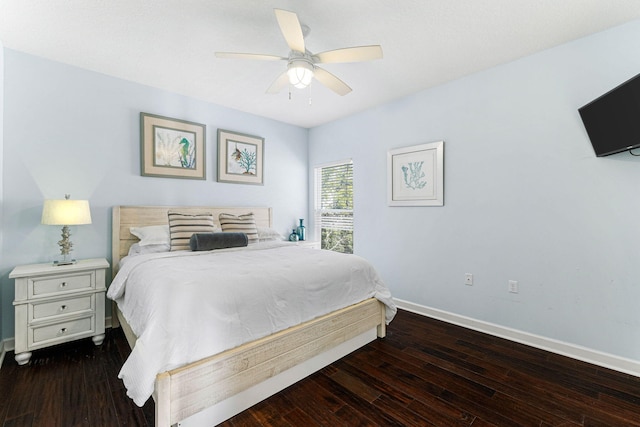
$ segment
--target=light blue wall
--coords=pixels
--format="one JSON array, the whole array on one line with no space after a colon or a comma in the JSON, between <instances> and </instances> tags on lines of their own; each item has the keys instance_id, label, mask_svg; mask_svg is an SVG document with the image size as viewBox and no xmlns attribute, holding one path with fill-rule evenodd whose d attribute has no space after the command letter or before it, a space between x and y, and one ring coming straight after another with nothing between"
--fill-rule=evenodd
<instances>
[{"instance_id":1,"label":"light blue wall","mask_svg":"<svg viewBox=\"0 0 640 427\"><path fill-rule=\"evenodd\" d=\"M4 114L4 50L1 40L0 43L0 224L2 224L3 218L3 208L4 204L3 199L3 154ZM3 330L3 315L1 315L5 310L2 308L4 297L3 287L0 287L0 339L1 340L3 336L2 332ZM0 226L0 248L2 247L3 237L3 227ZM0 344L0 349L3 347Z\"/></svg>"},{"instance_id":2,"label":"light blue wall","mask_svg":"<svg viewBox=\"0 0 640 427\"><path fill-rule=\"evenodd\" d=\"M310 179L313 165L353 157L355 170L356 252L372 261L398 298L620 356L640 360L640 315L637 309L640 292L634 269L639 258L640 161L626 153L604 158L595 158L576 109L640 71L640 22L636 21L397 101L310 131L35 57L4 48L4 119L0 195L2 204L0 238L0 338L13 337L13 285L6 275L17 264L46 261L58 252L59 228L39 225L42 200L71 193L73 197L90 199L94 224L72 229L76 257L110 256L110 207L117 204L160 204L273 205L277 229L284 234L300 216L308 215L306 200L311 202ZM207 125L207 181L197 181L140 177L139 172L139 111L196 121ZM386 154L389 149L444 139L445 143L445 206L437 208L391 208L386 205ZM266 137L265 187L215 183L216 133L218 127ZM507 293L507 280L519 280L520 294ZM474 273L474 287L462 284L466 272Z\"/></svg>"},{"instance_id":3,"label":"light blue wall","mask_svg":"<svg viewBox=\"0 0 640 427\"><path fill-rule=\"evenodd\" d=\"M111 206L133 204L246 206L273 206L276 229L284 235L296 224L298 218L307 217L307 130L289 125L36 57L4 48L4 148L2 152L2 224L3 242L0 255L1 338L13 337L13 284L7 275L15 265L51 261L59 252L60 227L40 225L42 203L45 198L62 198L66 192L76 199L88 199L91 205L93 225L72 227L73 255L78 258L101 257L111 258ZM206 124L206 181L145 177L140 176L140 152L139 115L141 111ZM217 127L265 137L265 185L261 186L216 183Z\"/></svg>"},{"instance_id":4,"label":"light blue wall","mask_svg":"<svg viewBox=\"0 0 640 427\"><path fill-rule=\"evenodd\" d=\"M640 20L443 85L309 131L309 157L311 166L350 157L354 160L355 251L374 263L396 298L627 358L640 360L640 283L637 276L640 257L640 159L626 153L596 159L576 109L640 72ZM445 207L387 207L386 155L389 149L436 141L445 140ZM519 280L520 292L514 295L507 292L508 280ZM474 286L464 286L464 273L474 274Z\"/></svg>"}]
</instances>

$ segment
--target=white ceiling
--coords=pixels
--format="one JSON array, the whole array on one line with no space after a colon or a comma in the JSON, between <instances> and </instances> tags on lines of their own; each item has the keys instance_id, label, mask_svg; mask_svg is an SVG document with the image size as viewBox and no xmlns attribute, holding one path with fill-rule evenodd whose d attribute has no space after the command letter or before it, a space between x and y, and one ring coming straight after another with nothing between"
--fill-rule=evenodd
<instances>
[{"instance_id":1,"label":"white ceiling","mask_svg":"<svg viewBox=\"0 0 640 427\"><path fill-rule=\"evenodd\" d=\"M211 102L217 104L304 127L313 127L433 86L485 69L636 19L640 18L640 0L325 0L321 1L275 0L0 0L0 40L5 47ZM226 51L288 55L289 50L280 32L273 11L274 7L296 12L301 22L312 28L306 39L307 48L314 53L344 47L374 44L382 44L384 59L371 62L322 65L353 88L350 94L340 97L319 84L312 84L310 90L293 90L290 101L286 89L274 96L264 93L271 83L286 67L286 62L269 62L216 59L213 52Z\"/></svg>"}]
</instances>

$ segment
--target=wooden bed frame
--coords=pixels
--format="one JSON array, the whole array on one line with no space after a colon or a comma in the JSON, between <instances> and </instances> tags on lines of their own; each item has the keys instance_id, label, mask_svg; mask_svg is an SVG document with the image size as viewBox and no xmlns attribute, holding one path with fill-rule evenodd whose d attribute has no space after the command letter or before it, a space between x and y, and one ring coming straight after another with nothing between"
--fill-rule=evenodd
<instances>
[{"instance_id":1,"label":"wooden bed frame","mask_svg":"<svg viewBox=\"0 0 640 427\"><path fill-rule=\"evenodd\" d=\"M155 386L155 423L157 427L200 425L215 425L248 408L371 341L377 337L384 337L386 332L385 315L385 305L372 298L355 305L342 309L274 334L170 371L157 374ZM112 214L112 263L113 275L117 274L119 262L138 239L130 233L130 227L168 224L167 213L171 209L183 212L212 212L216 221L220 213L242 214L253 212L258 227L272 227L272 209L263 207L228 207L138 206L114 206ZM135 345L136 338L114 303L112 322L114 328L121 325L131 347Z\"/></svg>"}]
</instances>

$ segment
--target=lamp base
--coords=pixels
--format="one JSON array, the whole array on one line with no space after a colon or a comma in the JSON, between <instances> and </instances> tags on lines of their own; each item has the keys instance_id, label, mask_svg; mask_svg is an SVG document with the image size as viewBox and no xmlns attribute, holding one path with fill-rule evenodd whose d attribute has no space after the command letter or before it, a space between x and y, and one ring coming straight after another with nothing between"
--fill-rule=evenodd
<instances>
[{"instance_id":1,"label":"lamp base","mask_svg":"<svg viewBox=\"0 0 640 427\"><path fill-rule=\"evenodd\" d=\"M72 265L77 263L77 260L73 259L69 260L56 260L52 262L53 266L57 266Z\"/></svg>"}]
</instances>

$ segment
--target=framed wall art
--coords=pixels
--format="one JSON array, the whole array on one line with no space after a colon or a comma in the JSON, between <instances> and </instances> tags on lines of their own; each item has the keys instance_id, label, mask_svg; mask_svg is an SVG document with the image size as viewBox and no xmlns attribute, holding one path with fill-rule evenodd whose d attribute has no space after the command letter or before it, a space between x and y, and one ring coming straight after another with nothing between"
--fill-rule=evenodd
<instances>
[{"instance_id":1,"label":"framed wall art","mask_svg":"<svg viewBox=\"0 0 640 427\"><path fill-rule=\"evenodd\" d=\"M264 138L230 131L221 129L218 129L218 182L264 185L264 173L263 169L264 161Z\"/></svg>"},{"instance_id":2,"label":"framed wall art","mask_svg":"<svg viewBox=\"0 0 640 427\"><path fill-rule=\"evenodd\" d=\"M205 169L205 125L188 121L176 119L145 113L140 113L141 127L141 176L195 179L206 180Z\"/></svg>"},{"instance_id":3,"label":"framed wall art","mask_svg":"<svg viewBox=\"0 0 640 427\"><path fill-rule=\"evenodd\" d=\"M389 151L387 156L388 172L388 206L444 206L443 168L444 162L444 141L430 143L395 149Z\"/></svg>"}]
</instances>

